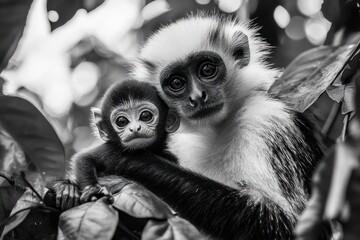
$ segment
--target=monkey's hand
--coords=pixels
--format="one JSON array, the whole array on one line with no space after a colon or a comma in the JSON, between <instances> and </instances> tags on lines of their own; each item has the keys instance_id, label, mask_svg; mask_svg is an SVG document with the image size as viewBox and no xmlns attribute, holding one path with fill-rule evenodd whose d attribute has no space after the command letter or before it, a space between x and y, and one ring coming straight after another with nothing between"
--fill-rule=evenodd
<instances>
[{"instance_id":1,"label":"monkey's hand","mask_svg":"<svg viewBox=\"0 0 360 240\"><path fill-rule=\"evenodd\" d=\"M49 187L49 188L55 192L56 198L56 207L64 211L73 207L80 205L80 196L78 187L74 184L67 180L60 180L55 182Z\"/></svg>"},{"instance_id":2,"label":"monkey's hand","mask_svg":"<svg viewBox=\"0 0 360 240\"><path fill-rule=\"evenodd\" d=\"M90 202L88 201L93 201L102 197L103 196L107 196L110 201L113 199L110 192L108 191L106 187L102 187L101 185L97 184L93 185L89 185L85 187L80 198L81 203Z\"/></svg>"}]
</instances>

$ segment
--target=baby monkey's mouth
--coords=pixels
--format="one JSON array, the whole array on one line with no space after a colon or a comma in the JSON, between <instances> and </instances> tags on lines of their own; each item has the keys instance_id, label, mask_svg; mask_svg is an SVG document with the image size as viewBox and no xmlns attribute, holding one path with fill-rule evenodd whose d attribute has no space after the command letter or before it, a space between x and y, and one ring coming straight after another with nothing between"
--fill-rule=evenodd
<instances>
[{"instance_id":1,"label":"baby monkey's mouth","mask_svg":"<svg viewBox=\"0 0 360 240\"><path fill-rule=\"evenodd\" d=\"M137 140L141 141L143 138L143 140L148 139L153 137L155 135L148 133L141 133L135 132L133 133L128 135L123 138L122 140L124 143L128 143L132 141L137 139Z\"/></svg>"},{"instance_id":2,"label":"baby monkey's mouth","mask_svg":"<svg viewBox=\"0 0 360 240\"><path fill-rule=\"evenodd\" d=\"M139 149L143 149L149 147L155 142L156 138L156 137L154 134L150 135L146 134L142 134L136 133L137 134L132 134L123 141L123 144L126 148L135 150Z\"/></svg>"}]
</instances>

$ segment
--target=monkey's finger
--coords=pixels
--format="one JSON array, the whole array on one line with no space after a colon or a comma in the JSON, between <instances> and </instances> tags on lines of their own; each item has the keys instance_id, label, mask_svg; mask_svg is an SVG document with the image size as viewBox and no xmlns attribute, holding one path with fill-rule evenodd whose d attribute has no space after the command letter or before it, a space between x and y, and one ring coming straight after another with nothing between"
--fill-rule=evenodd
<instances>
[{"instance_id":1,"label":"monkey's finger","mask_svg":"<svg viewBox=\"0 0 360 240\"><path fill-rule=\"evenodd\" d=\"M74 196L75 200L74 207L80 205L80 197L79 192L77 187L75 187L74 192Z\"/></svg>"},{"instance_id":2,"label":"monkey's finger","mask_svg":"<svg viewBox=\"0 0 360 240\"><path fill-rule=\"evenodd\" d=\"M61 202L64 188L63 186L59 186L56 190L56 206L57 208L61 208Z\"/></svg>"},{"instance_id":3,"label":"monkey's finger","mask_svg":"<svg viewBox=\"0 0 360 240\"><path fill-rule=\"evenodd\" d=\"M95 196L92 196L91 199L92 202L97 200L99 199Z\"/></svg>"},{"instance_id":4,"label":"monkey's finger","mask_svg":"<svg viewBox=\"0 0 360 240\"><path fill-rule=\"evenodd\" d=\"M69 209L75 206L75 191L76 187L74 185L70 185L69 188L69 197L67 207L67 209Z\"/></svg>"},{"instance_id":5,"label":"monkey's finger","mask_svg":"<svg viewBox=\"0 0 360 240\"><path fill-rule=\"evenodd\" d=\"M86 191L82 192L84 193L80 196L80 202L82 203L89 202L91 198L94 194L94 192L90 190Z\"/></svg>"},{"instance_id":6,"label":"monkey's finger","mask_svg":"<svg viewBox=\"0 0 360 240\"><path fill-rule=\"evenodd\" d=\"M83 203L88 202L86 201L87 199L87 193L85 192L83 192L80 197L80 202Z\"/></svg>"},{"instance_id":7,"label":"monkey's finger","mask_svg":"<svg viewBox=\"0 0 360 240\"><path fill-rule=\"evenodd\" d=\"M67 185L66 186L64 189L62 197L61 206L61 210L65 211L66 210L70 207L68 207L69 203L70 187L71 186Z\"/></svg>"}]
</instances>

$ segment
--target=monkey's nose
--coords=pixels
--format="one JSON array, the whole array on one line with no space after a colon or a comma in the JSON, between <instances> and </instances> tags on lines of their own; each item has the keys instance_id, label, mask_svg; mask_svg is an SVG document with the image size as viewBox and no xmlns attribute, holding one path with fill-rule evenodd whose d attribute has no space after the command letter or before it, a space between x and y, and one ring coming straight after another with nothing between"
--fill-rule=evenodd
<instances>
[{"instance_id":1,"label":"monkey's nose","mask_svg":"<svg viewBox=\"0 0 360 240\"><path fill-rule=\"evenodd\" d=\"M190 105L195 108L196 107L200 104L202 103L206 103L208 99L208 97L205 91L203 91L202 90L201 95L190 96L189 98L190 104Z\"/></svg>"},{"instance_id":2,"label":"monkey's nose","mask_svg":"<svg viewBox=\"0 0 360 240\"><path fill-rule=\"evenodd\" d=\"M129 131L132 132L134 132L134 129L137 133L138 132L141 130L141 125L137 126L138 127L135 126L129 127Z\"/></svg>"}]
</instances>

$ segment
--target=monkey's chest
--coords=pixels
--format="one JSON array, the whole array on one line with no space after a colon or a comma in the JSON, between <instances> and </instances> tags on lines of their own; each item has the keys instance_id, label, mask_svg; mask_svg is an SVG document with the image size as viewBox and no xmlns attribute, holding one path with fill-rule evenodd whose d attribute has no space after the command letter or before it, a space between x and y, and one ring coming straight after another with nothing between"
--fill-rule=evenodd
<instances>
[{"instance_id":1,"label":"monkey's chest","mask_svg":"<svg viewBox=\"0 0 360 240\"><path fill-rule=\"evenodd\" d=\"M169 149L178 159L181 166L220 182L224 183L224 184L233 186L237 180L234 177L233 169L229 166L234 165L230 162L236 160L224 153L224 147L216 141L216 134L208 134L192 132L188 132L186 133L177 133L170 138L169 145Z\"/></svg>"}]
</instances>

